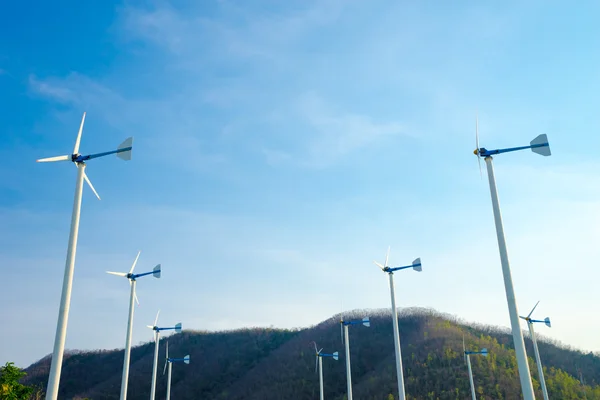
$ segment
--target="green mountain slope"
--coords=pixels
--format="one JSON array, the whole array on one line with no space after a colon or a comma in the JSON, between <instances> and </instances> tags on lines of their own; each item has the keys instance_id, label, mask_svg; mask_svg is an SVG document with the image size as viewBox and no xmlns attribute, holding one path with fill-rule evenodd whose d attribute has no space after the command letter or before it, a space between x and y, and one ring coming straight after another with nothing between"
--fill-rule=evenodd
<instances>
[{"instance_id":1,"label":"green mountain slope","mask_svg":"<svg viewBox=\"0 0 600 400\"><path fill-rule=\"evenodd\" d=\"M164 342L168 339L170 353L177 356L191 355L191 365L177 364L173 366L172 399L214 399L249 400L318 399L318 377L315 371L314 341L327 352L339 351L341 360L323 359L325 398L341 400L345 398L346 388L344 348L341 342L339 320L336 316L313 327L296 330L254 328L223 332L204 332L186 331L161 340L157 398L164 398L167 377L162 375L164 360ZM521 399L516 361L509 332L491 327L469 325L430 310L410 309L401 314L400 327L406 391L409 399L466 399L470 396L467 370L462 353L463 336L469 349L488 347L490 357L472 356L471 360L479 399ZM396 382L391 314L388 310L353 311L345 318L371 316L371 327L351 326L350 332L353 390L354 398L362 400L396 398ZM552 399L600 399L600 357L538 339L549 394ZM119 399L123 350L104 351L72 352L65 356L59 398L64 399ZM132 400L149 398L154 343L149 343L132 349L128 398ZM26 384L45 384L49 368L49 358L47 357L27 368ZM526 337L527 349L537 397L542 399L531 343ZM579 383L579 370L586 385Z\"/></svg>"}]
</instances>

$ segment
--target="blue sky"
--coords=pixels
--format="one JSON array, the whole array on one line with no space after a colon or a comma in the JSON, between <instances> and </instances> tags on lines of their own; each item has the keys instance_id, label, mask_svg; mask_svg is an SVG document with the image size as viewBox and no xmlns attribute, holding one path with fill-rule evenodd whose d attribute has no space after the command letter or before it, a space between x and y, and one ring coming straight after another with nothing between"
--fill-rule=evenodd
<instances>
[{"instance_id":1,"label":"blue sky","mask_svg":"<svg viewBox=\"0 0 600 400\"><path fill-rule=\"evenodd\" d=\"M58 8L53 4L10 4L1 15L0 35L0 258L3 334L0 363L10 360L23 367L52 351L73 197L76 169L65 164L35 164L35 159L70 152L83 111L88 112L80 151L95 152L112 149L128 136L135 136L133 161L126 163L111 157L88 162L87 172L103 200L99 201L85 187L67 345L70 349L123 348L129 287L126 280L105 274L105 270L127 271L138 250L142 251L137 269L141 272L163 263L163 279L140 279L134 327L134 344L152 339L146 327L160 307L163 324L182 322L184 328L213 330L252 326L300 327L315 324L344 309L390 307L387 279L371 262L383 258L388 245L392 246L391 263L404 264L422 256L424 271L419 274L406 271L395 276L399 307L432 307L470 321L508 327L509 323L487 181L481 179L473 152L475 115L479 115L481 145L490 148L524 145L540 133L548 133L553 155L547 159L525 151L496 157L495 167L518 305L522 315L540 299L537 315L552 317L553 329L539 328L540 334L584 350L600 351L597 315L600 247L600 163L594 151L600 144L597 105L600 98L600 29L595 21L600 7L596 2L510 2L499 5L460 1L444 4L385 1L183 1L67 3Z\"/></svg>"}]
</instances>

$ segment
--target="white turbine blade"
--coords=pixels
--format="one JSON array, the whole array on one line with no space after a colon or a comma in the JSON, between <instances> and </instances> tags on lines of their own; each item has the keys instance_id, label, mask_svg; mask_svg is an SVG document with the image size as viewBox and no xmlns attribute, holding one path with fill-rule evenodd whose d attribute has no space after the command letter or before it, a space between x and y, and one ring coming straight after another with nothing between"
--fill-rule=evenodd
<instances>
[{"instance_id":1,"label":"white turbine blade","mask_svg":"<svg viewBox=\"0 0 600 400\"><path fill-rule=\"evenodd\" d=\"M148 325L146 326L150 329L154 329L154 326Z\"/></svg>"},{"instance_id":2,"label":"white turbine blade","mask_svg":"<svg viewBox=\"0 0 600 400\"><path fill-rule=\"evenodd\" d=\"M181 323L177 323L175 326L175 332L177 333L181 333L182 329L182 325Z\"/></svg>"},{"instance_id":3,"label":"white turbine blade","mask_svg":"<svg viewBox=\"0 0 600 400\"><path fill-rule=\"evenodd\" d=\"M362 324L367 327L370 327L370 321L369 317L366 317L362 319Z\"/></svg>"},{"instance_id":4,"label":"white turbine blade","mask_svg":"<svg viewBox=\"0 0 600 400\"><path fill-rule=\"evenodd\" d=\"M315 353L318 354L319 352L317 349L316 341L315 343L313 340L313 342L315 349Z\"/></svg>"},{"instance_id":5,"label":"white turbine blade","mask_svg":"<svg viewBox=\"0 0 600 400\"><path fill-rule=\"evenodd\" d=\"M116 153L119 158L126 161L131 160L132 155L132 151L133 137L129 137L118 146L118 150L129 148L127 151L120 152Z\"/></svg>"},{"instance_id":6,"label":"white turbine blade","mask_svg":"<svg viewBox=\"0 0 600 400\"><path fill-rule=\"evenodd\" d=\"M58 156L46 158L44 158L36 160L36 162L47 162L66 161L71 161L71 156L69 155L61 155L63 156Z\"/></svg>"},{"instance_id":7,"label":"white turbine blade","mask_svg":"<svg viewBox=\"0 0 600 400\"><path fill-rule=\"evenodd\" d=\"M86 173L84 171L83 175L86 182L89 186L95 195L98 199L98 200L102 200L101 199L91 182L88 177Z\"/></svg>"},{"instance_id":8,"label":"white turbine blade","mask_svg":"<svg viewBox=\"0 0 600 400\"><path fill-rule=\"evenodd\" d=\"M159 309L156 316L154 323L154 326L157 326L158 319L159 317L160 309Z\"/></svg>"},{"instance_id":9,"label":"white turbine blade","mask_svg":"<svg viewBox=\"0 0 600 400\"><path fill-rule=\"evenodd\" d=\"M74 147L73 154L78 154L79 150L82 132L86 115L86 112L84 112L83 115L78 133Z\"/></svg>"},{"instance_id":10,"label":"white turbine blade","mask_svg":"<svg viewBox=\"0 0 600 400\"><path fill-rule=\"evenodd\" d=\"M547 326L551 328L551 322L549 317L546 317L544 320L544 322Z\"/></svg>"},{"instance_id":11,"label":"white turbine blade","mask_svg":"<svg viewBox=\"0 0 600 400\"><path fill-rule=\"evenodd\" d=\"M531 150L536 153L545 156L549 156L552 154L551 153L548 141L547 136L546 134L542 134L540 135L539 135L534 139L530 142L530 145L544 145L546 146L532 148Z\"/></svg>"},{"instance_id":12,"label":"white turbine blade","mask_svg":"<svg viewBox=\"0 0 600 400\"><path fill-rule=\"evenodd\" d=\"M527 317L519 316L519 318L524 319L522 320L527 320Z\"/></svg>"},{"instance_id":13,"label":"white turbine blade","mask_svg":"<svg viewBox=\"0 0 600 400\"><path fill-rule=\"evenodd\" d=\"M183 360L185 364L189 364L190 362L190 355L186 355Z\"/></svg>"},{"instance_id":14,"label":"white turbine blade","mask_svg":"<svg viewBox=\"0 0 600 400\"><path fill-rule=\"evenodd\" d=\"M317 353L320 354L322 352L323 348L320 349L320 351L319 349Z\"/></svg>"},{"instance_id":15,"label":"white turbine blade","mask_svg":"<svg viewBox=\"0 0 600 400\"><path fill-rule=\"evenodd\" d=\"M391 247L392 246L388 246L388 250L386 254L385 264L384 264L386 268L388 265L389 256Z\"/></svg>"},{"instance_id":16,"label":"white turbine blade","mask_svg":"<svg viewBox=\"0 0 600 400\"><path fill-rule=\"evenodd\" d=\"M334 360L338 360L339 358L339 354L337 351L333 353L332 356Z\"/></svg>"},{"instance_id":17,"label":"white turbine blade","mask_svg":"<svg viewBox=\"0 0 600 400\"><path fill-rule=\"evenodd\" d=\"M142 251L138 251L138 253L135 259L129 272L130 274L133 273L135 267L141 252Z\"/></svg>"},{"instance_id":18,"label":"white turbine blade","mask_svg":"<svg viewBox=\"0 0 600 400\"><path fill-rule=\"evenodd\" d=\"M166 359L167 359L169 358L168 353L168 342L167 340L166 347Z\"/></svg>"},{"instance_id":19,"label":"white turbine blade","mask_svg":"<svg viewBox=\"0 0 600 400\"><path fill-rule=\"evenodd\" d=\"M466 352L464 336L463 334L462 346L463 344L463 356L465 364L466 364Z\"/></svg>"},{"instance_id":20,"label":"white turbine blade","mask_svg":"<svg viewBox=\"0 0 600 400\"><path fill-rule=\"evenodd\" d=\"M376 261L373 261L375 265L377 265L383 272L384 270L384 266Z\"/></svg>"},{"instance_id":21,"label":"white turbine blade","mask_svg":"<svg viewBox=\"0 0 600 400\"><path fill-rule=\"evenodd\" d=\"M482 175L481 158L479 149L478 130L478 116L476 113L476 153L478 160L478 164L480 173L480 177L482 180Z\"/></svg>"},{"instance_id":22,"label":"white turbine blade","mask_svg":"<svg viewBox=\"0 0 600 400\"><path fill-rule=\"evenodd\" d=\"M488 356L488 352L487 348L485 348L481 349L481 356L482 354L485 358L486 357Z\"/></svg>"},{"instance_id":23,"label":"white turbine blade","mask_svg":"<svg viewBox=\"0 0 600 400\"><path fill-rule=\"evenodd\" d=\"M341 332L341 341L343 345L344 343L344 329L343 318L340 322Z\"/></svg>"},{"instance_id":24,"label":"white turbine blade","mask_svg":"<svg viewBox=\"0 0 600 400\"><path fill-rule=\"evenodd\" d=\"M168 361L168 357L165 361L163 372L163 376L165 374L167 366Z\"/></svg>"},{"instance_id":25,"label":"white turbine blade","mask_svg":"<svg viewBox=\"0 0 600 400\"><path fill-rule=\"evenodd\" d=\"M123 277L127 277L127 273L119 272L106 271L106 273L114 275Z\"/></svg>"},{"instance_id":26,"label":"white turbine blade","mask_svg":"<svg viewBox=\"0 0 600 400\"><path fill-rule=\"evenodd\" d=\"M319 355L317 352L315 359L315 373L317 373L318 369L318 365Z\"/></svg>"},{"instance_id":27,"label":"white turbine blade","mask_svg":"<svg viewBox=\"0 0 600 400\"><path fill-rule=\"evenodd\" d=\"M527 319L531 317L532 314L538 305L540 301L538 301L534 307L529 314L528 313Z\"/></svg>"},{"instance_id":28,"label":"white turbine blade","mask_svg":"<svg viewBox=\"0 0 600 400\"><path fill-rule=\"evenodd\" d=\"M139 300L137 296L137 294L138 293L134 292L134 299L138 305L139 307L140 303Z\"/></svg>"}]
</instances>

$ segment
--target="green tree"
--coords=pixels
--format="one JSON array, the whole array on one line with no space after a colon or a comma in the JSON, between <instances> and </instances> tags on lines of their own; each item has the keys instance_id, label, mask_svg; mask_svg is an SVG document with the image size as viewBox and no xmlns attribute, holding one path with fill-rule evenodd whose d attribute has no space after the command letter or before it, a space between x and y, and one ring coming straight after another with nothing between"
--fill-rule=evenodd
<instances>
[{"instance_id":1,"label":"green tree","mask_svg":"<svg viewBox=\"0 0 600 400\"><path fill-rule=\"evenodd\" d=\"M7 362L4 367L0 367L0 400L21 400L30 398L34 390L34 388L19 383L19 380L27 374L17 367L15 367L13 362Z\"/></svg>"}]
</instances>

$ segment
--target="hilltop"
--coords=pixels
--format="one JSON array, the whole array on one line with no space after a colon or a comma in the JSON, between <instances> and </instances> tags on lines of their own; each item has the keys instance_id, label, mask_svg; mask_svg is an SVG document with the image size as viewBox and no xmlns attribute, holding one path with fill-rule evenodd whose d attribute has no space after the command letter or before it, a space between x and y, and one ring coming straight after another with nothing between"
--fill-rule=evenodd
<instances>
[{"instance_id":1,"label":"hilltop","mask_svg":"<svg viewBox=\"0 0 600 400\"><path fill-rule=\"evenodd\" d=\"M247 400L318 399L318 377L315 371L314 341L327 352L340 351L340 360L325 359L323 363L326 399L343 400L347 389L338 315L311 327L293 330L264 328L251 328L220 332L188 331L162 338L157 387L158 398L163 398L166 388L166 378L161 374L164 363L164 342L168 339L170 354L178 356L191 355L191 365L176 364L173 368L172 397L176 399L214 399ZM490 357L472 356L473 371L479 399L521 399L517 368L510 332L499 328L464 323L451 316L424 309L406 309L399 315L406 390L409 399L465 399L469 397L468 375L462 352L463 336L469 349L488 348ZM351 354L354 398L363 400L396 398L396 382L391 314L389 310L364 310L346 314L345 318L371 316L371 328L356 326L350 328ZM59 397L63 399L119 399L123 354L122 350L72 351L65 355ZM538 341L550 397L556 399L600 399L600 357L542 339ZM148 399L154 344L147 343L132 349L128 399ZM26 384L46 384L50 364L48 356L27 368ZM531 343L525 334L528 354L537 397L541 398ZM580 370L585 386L578 381Z\"/></svg>"}]
</instances>

